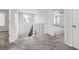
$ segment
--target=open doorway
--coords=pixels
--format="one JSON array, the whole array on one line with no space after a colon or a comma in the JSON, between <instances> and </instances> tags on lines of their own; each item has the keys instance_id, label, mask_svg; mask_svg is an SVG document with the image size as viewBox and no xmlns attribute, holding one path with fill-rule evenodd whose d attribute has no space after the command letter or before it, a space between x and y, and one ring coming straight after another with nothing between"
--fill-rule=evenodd
<instances>
[{"instance_id":1,"label":"open doorway","mask_svg":"<svg viewBox=\"0 0 79 59\"><path fill-rule=\"evenodd\" d=\"M58 10L54 12L54 19L53 23L54 27L54 35L60 38L61 41L64 42L64 10Z\"/></svg>"},{"instance_id":2,"label":"open doorway","mask_svg":"<svg viewBox=\"0 0 79 59\"><path fill-rule=\"evenodd\" d=\"M0 10L0 49L6 49L9 43L9 10Z\"/></svg>"}]
</instances>

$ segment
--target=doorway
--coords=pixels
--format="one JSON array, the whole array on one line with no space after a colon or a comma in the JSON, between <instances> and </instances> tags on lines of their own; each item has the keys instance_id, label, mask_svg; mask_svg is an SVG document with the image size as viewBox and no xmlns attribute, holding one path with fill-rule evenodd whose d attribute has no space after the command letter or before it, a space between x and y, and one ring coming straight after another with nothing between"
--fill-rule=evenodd
<instances>
[{"instance_id":1,"label":"doorway","mask_svg":"<svg viewBox=\"0 0 79 59\"><path fill-rule=\"evenodd\" d=\"M57 10L59 11L55 11L54 14L54 19L53 23L54 27L54 36L58 37L60 41L64 42L64 10Z\"/></svg>"}]
</instances>

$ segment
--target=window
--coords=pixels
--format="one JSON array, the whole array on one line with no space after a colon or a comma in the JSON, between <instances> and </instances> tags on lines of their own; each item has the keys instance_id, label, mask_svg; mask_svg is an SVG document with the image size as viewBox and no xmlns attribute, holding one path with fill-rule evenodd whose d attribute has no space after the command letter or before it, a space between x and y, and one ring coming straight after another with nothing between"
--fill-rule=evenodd
<instances>
[{"instance_id":1,"label":"window","mask_svg":"<svg viewBox=\"0 0 79 59\"><path fill-rule=\"evenodd\" d=\"M1 13L0 14L0 26L5 26L5 14Z\"/></svg>"},{"instance_id":2,"label":"window","mask_svg":"<svg viewBox=\"0 0 79 59\"><path fill-rule=\"evenodd\" d=\"M57 15L59 16L55 16L54 19L54 24L55 26L64 27L64 15Z\"/></svg>"}]
</instances>

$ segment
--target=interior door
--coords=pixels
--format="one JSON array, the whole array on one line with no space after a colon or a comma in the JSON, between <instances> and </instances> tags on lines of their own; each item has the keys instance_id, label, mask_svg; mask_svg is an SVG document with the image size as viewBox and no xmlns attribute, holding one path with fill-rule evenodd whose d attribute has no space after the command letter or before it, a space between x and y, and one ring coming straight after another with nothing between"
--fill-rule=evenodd
<instances>
[{"instance_id":1,"label":"interior door","mask_svg":"<svg viewBox=\"0 0 79 59\"><path fill-rule=\"evenodd\" d=\"M64 38L65 44L66 44L72 47L72 21L73 17L72 19L73 16L72 11L73 13L73 9L65 9L64 12L64 27L65 39Z\"/></svg>"},{"instance_id":2,"label":"interior door","mask_svg":"<svg viewBox=\"0 0 79 59\"><path fill-rule=\"evenodd\" d=\"M77 48L78 50L79 48L79 9L73 9L73 24L72 29L73 33L72 31L73 35L72 37L74 38L72 38L73 40L73 47Z\"/></svg>"}]
</instances>

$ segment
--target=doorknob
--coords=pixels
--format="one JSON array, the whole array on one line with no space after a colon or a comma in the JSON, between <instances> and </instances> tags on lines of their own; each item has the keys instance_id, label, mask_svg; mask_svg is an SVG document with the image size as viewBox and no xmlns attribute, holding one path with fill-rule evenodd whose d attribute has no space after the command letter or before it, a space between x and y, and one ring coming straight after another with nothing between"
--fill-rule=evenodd
<instances>
[{"instance_id":1,"label":"doorknob","mask_svg":"<svg viewBox=\"0 0 79 59\"><path fill-rule=\"evenodd\" d=\"M76 25L71 26L74 28L76 28Z\"/></svg>"}]
</instances>

